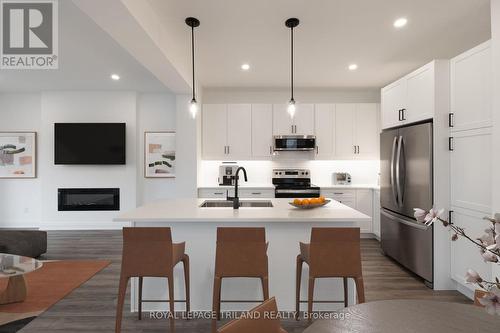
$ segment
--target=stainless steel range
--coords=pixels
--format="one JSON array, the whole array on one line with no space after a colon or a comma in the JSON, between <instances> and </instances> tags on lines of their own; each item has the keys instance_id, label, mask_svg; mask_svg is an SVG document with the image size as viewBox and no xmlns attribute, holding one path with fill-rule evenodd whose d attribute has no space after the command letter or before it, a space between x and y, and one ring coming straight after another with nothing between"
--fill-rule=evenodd
<instances>
[{"instance_id":1,"label":"stainless steel range","mask_svg":"<svg viewBox=\"0 0 500 333\"><path fill-rule=\"evenodd\" d=\"M311 177L310 170L306 169L273 169L273 175L272 182L275 186L275 198L312 198L320 196L320 187L311 184Z\"/></svg>"}]
</instances>

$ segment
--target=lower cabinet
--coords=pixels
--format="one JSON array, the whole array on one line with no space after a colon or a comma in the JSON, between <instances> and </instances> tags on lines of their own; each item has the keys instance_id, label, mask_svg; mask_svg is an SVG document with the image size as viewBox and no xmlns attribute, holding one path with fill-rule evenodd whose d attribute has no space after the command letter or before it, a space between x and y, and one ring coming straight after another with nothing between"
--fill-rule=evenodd
<instances>
[{"instance_id":1,"label":"lower cabinet","mask_svg":"<svg viewBox=\"0 0 500 333\"><path fill-rule=\"evenodd\" d=\"M329 188L327 189L321 190L321 194L326 197L336 200L343 204L359 211L371 217L372 219L364 222L358 222L358 225L360 228L361 233L372 233L373 231L373 189L339 189Z\"/></svg>"},{"instance_id":2,"label":"lower cabinet","mask_svg":"<svg viewBox=\"0 0 500 333\"><path fill-rule=\"evenodd\" d=\"M198 188L198 198L212 198L225 199L227 195L230 196L234 196L234 188L230 187L216 187L212 188ZM239 198L274 198L275 195L274 188L239 188Z\"/></svg>"}]
</instances>

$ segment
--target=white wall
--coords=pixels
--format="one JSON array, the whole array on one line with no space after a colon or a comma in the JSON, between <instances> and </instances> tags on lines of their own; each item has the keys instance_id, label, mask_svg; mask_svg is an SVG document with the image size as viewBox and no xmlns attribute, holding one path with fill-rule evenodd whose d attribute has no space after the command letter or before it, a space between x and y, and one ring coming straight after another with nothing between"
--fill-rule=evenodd
<instances>
[{"instance_id":1,"label":"white wall","mask_svg":"<svg viewBox=\"0 0 500 333\"><path fill-rule=\"evenodd\" d=\"M493 126L492 162L493 164L492 170L496 170L492 174L493 178L492 187L493 192L492 205L493 213L500 213L500 173L497 168L500 164L500 84L500 0L491 0L491 6L492 38L493 82ZM493 265L493 274L500 278L500 265Z\"/></svg>"},{"instance_id":2,"label":"white wall","mask_svg":"<svg viewBox=\"0 0 500 333\"><path fill-rule=\"evenodd\" d=\"M40 178L33 179L0 179L0 225L8 227L31 227L38 224L41 210L40 196L41 190L41 185ZM41 95L36 93L30 94L0 94L0 131L31 131L39 132L41 124ZM38 134L38 140L42 139Z\"/></svg>"},{"instance_id":3,"label":"white wall","mask_svg":"<svg viewBox=\"0 0 500 333\"><path fill-rule=\"evenodd\" d=\"M119 228L123 225L111 221L119 212L57 212L57 189L61 187L119 187L121 191L121 210L124 211L150 201L177 196L186 196L196 193L198 148L197 147L199 120L193 120L188 116L187 105L179 103L176 96L169 93L139 94L135 92L85 91L69 91L65 92L47 92L28 94L0 94L0 131L36 131L38 138L37 165L37 179L0 179L0 227L39 227L43 229L100 229ZM127 165L94 166L54 165L53 148L54 144L53 127L55 122L125 122L127 126ZM178 134L182 140L178 141L178 168L182 169L175 179L144 179L143 166L143 147L144 131L153 131L176 130L177 126L183 126Z\"/></svg>"},{"instance_id":4,"label":"white wall","mask_svg":"<svg viewBox=\"0 0 500 333\"><path fill-rule=\"evenodd\" d=\"M41 106L42 121L41 132L43 136L39 142L39 153L38 158L42 180L42 223L41 228L72 228L76 227L99 228L107 228L115 226L111 219L120 213L115 211L81 212L59 212L57 202L57 188L88 187L120 188L120 208L124 211L132 209L136 206L136 92L43 92ZM121 122L126 123L126 164L104 166L54 165L54 123L64 123L66 122Z\"/></svg>"},{"instance_id":5,"label":"white wall","mask_svg":"<svg viewBox=\"0 0 500 333\"><path fill-rule=\"evenodd\" d=\"M176 100L174 95L168 94L143 94L138 96L137 121L138 134L137 135L137 152L138 161L142 161L144 154L144 131L171 131L176 129ZM176 195L176 178L144 178L144 163L139 162L137 165L137 205L163 198L170 198Z\"/></svg>"}]
</instances>

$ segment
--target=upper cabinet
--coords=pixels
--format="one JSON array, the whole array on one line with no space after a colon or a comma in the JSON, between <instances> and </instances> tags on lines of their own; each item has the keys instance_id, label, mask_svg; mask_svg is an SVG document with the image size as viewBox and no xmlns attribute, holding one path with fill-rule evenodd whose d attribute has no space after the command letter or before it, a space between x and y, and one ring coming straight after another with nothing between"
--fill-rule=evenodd
<instances>
[{"instance_id":1,"label":"upper cabinet","mask_svg":"<svg viewBox=\"0 0 500 333\"><path fill-rule=\"evenodd\" d=\"M451 60L451 111L453 114L453 130L455 131L486 127L491 126L492 122L492 77L491 73L492 69L491 41L488 41L452 59Z\"/></svg>"},{"instance_id":2,"label":"upper cabinet","mask_svg":"<svg viewBox=\"0 0 500 333\"><path fill-rule=\"evenodd\" d=\"M382 128L384 129L399 126L433 118L435 113L435 71L437 61L433 61L393 83L381 89Z\"/></svg>"},{"instance_id":3,"label":"upper cabinet","mask_svg":"<svg viewBox=\"0 0 500 333\"><path fill-rule=\"evenodd\" d=\"M379 159L379 121L380 115L379 104L371 103L352 104L298 104L293 120L288 113L286 104L203 104L202 125L202 159L213 160L269 159L273 157L273 135L316 135L316 151L306 156L321 160L342 159Z\"/></svg>"},{"instance_id":4,"label":"upper cabinet","mask_svg":"<svg viewBox=\"0 0 500 333\"><path fill-rule=\"evenodd\" d=\"M203 123L202 127L203 149L203 155L204 159L238 159L245 158L251 155L252 150L251 139L252 135L251 104L205 104L203 107Z\"/></svg>"},{"instance_id":5,"label":"upper cabinet","mask_svg":"<svg viewBox=\"0 0 500 333\"><path fill-rule=\"evenodd\" d=\"M335 157L341 159L379 159L379 108L377 104L371 103L361 103L359 104L337 104L335 114Z\"/></svg>"},{"instance_id":6,"label":"upper cabinet","mask_svg":"<svg viewBox=\"0 0 500 333\"><path fill-rule=\"evenodd\" d=\"M314 134L314 104L296 104L296 111L293 120L287 110L288 106L287 104L273 104L273 135L292 135L296 134L301 135L310 135Z\"/></svg>"},{"instance_id":7,"label":"upper cabinet","mask_svg":"<svg viewBox=\"0 0 500 333\"><path fill-rule=\"evenodd\" d=\"M271 104L252 104L252 133L251 137L252 143L252 157L257 158L268 158L272 156L273 138L273 108Z\"/></svg>"}]
</instances>

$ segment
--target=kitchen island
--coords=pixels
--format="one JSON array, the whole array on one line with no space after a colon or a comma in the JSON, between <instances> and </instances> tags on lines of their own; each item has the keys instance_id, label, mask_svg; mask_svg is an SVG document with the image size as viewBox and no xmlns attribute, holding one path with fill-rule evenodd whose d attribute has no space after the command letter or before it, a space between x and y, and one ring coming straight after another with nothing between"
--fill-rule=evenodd
<instances>
[{"instance_id":1,"label":"kitchen island","mask_svg":"<svg viewBox=\"0 0 500 333\"><path fill-rule=\"evenodd\" d=\"M268 246L270 295L277 297L280 310L291 311L295 310L295 269L296 257L299 252L299 242L309 242L311 227L352 227L358 222L370 219L370 217L338 202L333 200L325 206L313 209L297 209L288 204L289 199L249 200L240 199L244 202L271 203L273 207L242 207L237 210L227 207L199 207L206 201L213 202L212 199L192 199L164 200L150 203L125 213L114 219L118 222L130 222L131 227L155 227L162 226L171 227L174 242L186 241L186 252L190 257L191 281L191 308L195 311L212 311L212 292L215 260L216 232L217 227L265 227ZM262 300L261 282L257 279L233 278L222 280L222 300ZM315 290L316 300L343 300L342 279L318 279ZM144 278L143 299L168 299L165 279ZM183 280L182 265L178 265L174 270L175 288L175 299L183 299L185 294ZM249 303L222 303L222 311L250 309L255 304ZM143 310L167 310L167 303L144 303ZM132 282L131 302L132 312L137 310L137 281ZM336 304L315 304L315 309L337 309L344 305ZM354 303L355 295L353 283L349 283L350 305ZM302 278L302 299L306 299L307 279ZM175 308L182 311L183 305L178 303ZM307 264L302 275L307 276Z\"/></svg>"}]
</instances>

